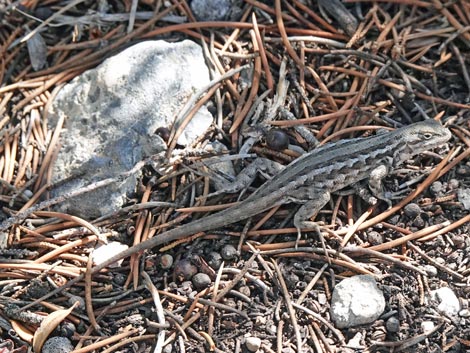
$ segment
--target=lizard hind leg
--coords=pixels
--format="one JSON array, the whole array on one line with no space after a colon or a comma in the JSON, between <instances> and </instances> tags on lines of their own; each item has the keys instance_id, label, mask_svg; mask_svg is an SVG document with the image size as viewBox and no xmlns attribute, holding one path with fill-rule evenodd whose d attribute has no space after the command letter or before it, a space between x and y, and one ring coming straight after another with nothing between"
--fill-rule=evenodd
<instances>
[{"instance_id":1,"label":"lizard hind leg","mask_svg":"<svg viewBox=\"0 0 470 353\"><path fill-rule=\"evenodd\" d=\"M243 195L244 191L255 179L258 174L263 175L267 180L280 172L284 169L284 166L274 161L264 158L257 158L249 165L240 172L232 183L226 185L221 189L207 195L207 197L213 197L217 195L230 193L234 193L241 192L240 197Z\"/></svg>"}]
</instances>

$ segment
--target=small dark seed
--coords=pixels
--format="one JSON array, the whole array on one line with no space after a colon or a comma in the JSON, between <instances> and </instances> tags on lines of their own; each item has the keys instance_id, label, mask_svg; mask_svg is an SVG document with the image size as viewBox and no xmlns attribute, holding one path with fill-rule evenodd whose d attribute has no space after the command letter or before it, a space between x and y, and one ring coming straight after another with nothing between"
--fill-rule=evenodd
<instances>
[{"instance_id":1,"label":"small dark seed","mask_svg":"<svg viewBox=\"0 0 470 353\"><path fill-rule=\"evenodd\" d=\"M425 222L423 218L419 215L413 220L413 222L412 223L414 227L421 228L423 228L425 226Z\"/></svg>"},{"instance_id":2,"label":"small dark seed","mask_svg":"<svg viewBox=\"0 0 470 353\"><path fill-rule=\"evenodd\" d=\"M168 142L170 137L170 130L168 128L164 127L160 127L154 132L159 136L166 142Z\"/></svg>"},{"instance_id":3,"label":"small dark seed","mask_svg":"<svg viewBox=\"0 0 470 353\"><path fill-rule=\"evenodd\" d=\"M287 148L289 144L289 138L287 134L283 131L278 129L271 129L266 135L266 143L268 147L272 149L277 151L281 151Z\"/></svg>"},{"instance_id":4,"label":"small dark seed","mask_svg":"<svg viewBox=\"0 0 470 353\"><path fill-rule=\"evenodd\" d=\"M48 7L38 7L34 12L35 17L36 17L42 20L45 20L51 16L54 12Z\"/></svg>"},{"instance_id":5,"label":"small dark seed","mask_svg":"<svg viewBox=\"0 0 470 353\"><path fill-rule=\"evenodd\" d=\"M206 260L210 267L215 270L219 269L222 263L222 257L220 254L220 253L212 251L207 256Z\"/></svg>"},{"instance_id":6,"label":"small dark seed","mask_svg":"<svg viewBox=\"0 0 470 353\"><path fill-rule=\"evenodd\" d=\"M179 261L178 261L175 266L174 273L175 277L180 281L190 280L197 272L197 268L193 265L189 259L183 259Z\"/></svg>"}]
</instances>

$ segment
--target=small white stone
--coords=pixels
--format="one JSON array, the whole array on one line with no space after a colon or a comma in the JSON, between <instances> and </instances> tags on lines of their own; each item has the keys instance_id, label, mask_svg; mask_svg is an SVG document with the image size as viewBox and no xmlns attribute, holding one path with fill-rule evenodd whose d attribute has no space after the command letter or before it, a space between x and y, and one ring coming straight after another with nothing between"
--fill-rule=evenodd
<instances>
[{"instance_id":1,"label":"small white stone","mask_svg":"<svg viewBox=\"0 0 470 353\"><path fill-rule=\"evenodd\" d=\"M459 188L457 192L458 200L460 202L461 202L466 210L470 210L470 189L463 188Z\"/></svg>"},{"instance_id":2,"label":"small white stone","mask_svg":"<svg viewBox=\"0 0 470 353\"><path fill-rule=\"evenodd\" d=\"M325 305L327 302L327 298L325 294L323 293L319 293L318 296L318 303L322 305Z\"/></svg>"},{"instance_id":3,"label":"small white stone","mask_svg":"<svg viewBox=\"0 0 470 353\"><path fill-rule=\"evenodd\" d=\"M438 271L436 267L431 265L424 265L423 268L425 272L426 270L427 275L431 277L435 277L438 273Z\"/></svg>"},{"instance_id":4,"label":"small white stone","mask_svg":"<svg viewBox=\"0 0 470 353\"><path fill-rule=\"evenodd\" d=\"M345 279L335 286L332 297L331 306L331 316L338 328L346 328L364 324L372 323L381 315L385 308L385 300L382 292L377 286L375 279L369 275L360 275Z\"/></svg>"},{"instance_id":5,"label":"small white stone","mask_svg":"<svg viewBox=\"0 0 470 353\"><path fill-rule=\"evenodd\" d=\"M434 329L435 326L433 322L431 321L424 321L421 323L421 327L424 333L428 332Z\"/></svg>"},{"instance_id":6,"label":"small white stone","mask_svg":"<svg viewBox=\"0 0 470 353\"><path fill-rule=\"evenodd\" d=\"M258 325L262 325L266 324L267 320L267 317L265 316L257 316L255 320L257 326Z\"/></svg>"},{"instance_id":7,"label":"small white stone","mask_svg":"<svg viewBox=\"0 0 470 353\"><path fill-rule=\"evenodd\" d=\"M470 310L468 309L464 309L462 310L457 314L461 317L465 317L464 318L470 317Z\"/></svg>"},{"instance_id":8,"label":"small white stone","mask_svg":"<svg viewBox=\"0 0 470 353\"><path fill-rule=\"evenodd\" d=\"M350 339L347 343L347 347L350 348L360 350L360 349L364 349L364 345L362 344L361 343L363 339L363 336L361 332L357 332L354 336L354 337Z\"/></svg>"},{"instance_id":9,"label":"small white stone","mask_svg":"<svg viewBox=\"0 0 470 353\"><path fill-rule=\"evenodd\" d=\"M261 339L257 337L247 337L245 341L246 348L251 352L257 352L259 349L261 345Z\"/></svg>"},{"instance_id":10,"label":"small white stone","mask_svg":"<svg viewBox=\"0 0 470 353\"><path fill-rule=\"evenodd\" d=\"M439 303L437 309L442 313L451 317L457 315L460 310L460 303L457 297L451 289L447 287L443 287L436 290L430 291L431 298Z\"/></svg>"}]
</instances>

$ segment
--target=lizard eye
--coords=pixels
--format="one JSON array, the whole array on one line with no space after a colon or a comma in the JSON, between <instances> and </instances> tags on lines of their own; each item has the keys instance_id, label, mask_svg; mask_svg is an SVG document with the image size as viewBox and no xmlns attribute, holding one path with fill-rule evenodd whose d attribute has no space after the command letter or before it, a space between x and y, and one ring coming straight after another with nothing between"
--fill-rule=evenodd
<instances>
[{"instance_id":1,"label":"lizard eye","mask_svg":"<svg viewBox=\"0 0 470 353\"><path fill-rule=\"evenodd\" d=\"M424 139L428 140L432 138L433 137L432 133L425 133L422 135Z\"/></svg>"}]
</instances>

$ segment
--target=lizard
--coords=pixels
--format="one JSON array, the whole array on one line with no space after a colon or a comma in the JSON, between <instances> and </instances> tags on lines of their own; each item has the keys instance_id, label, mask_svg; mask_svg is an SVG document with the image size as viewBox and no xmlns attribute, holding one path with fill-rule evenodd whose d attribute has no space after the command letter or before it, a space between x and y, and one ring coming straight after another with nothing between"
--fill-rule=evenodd
<instances>
[{"instance_id":1,"label":"lizard","mask_svg":"<svg viewBox=\"0 0 470 353\"><path fill-rule=\"evenodd\" d=\"M318 224L308 220L325 206L332 194L367 178L370 192L378 199L391 203L383 191L382 180L391 170L415 155L442 145L452 137L450 131L435 120L430 119L402 127L390 132L381 133L373 136L345 139L316 148L298 158L289 164L278 174L264 183L252 194L234 206L162 233L119 253L92 269L93 274L124 257L197 233L215 229L244 220L278 205L294 202L303 204L294 216L294 225L299 233L301 228L309 228L318 231Z\"/></svg>"},{"instance_id":2,"label":"lizard","mask_svg":"<svg viewBox=\"0 0 470 353\"><path fill-rule=\"evenodd\" d=\"M330 199L330 195L367 179L369 189L373 196L390 204L390 201L383 192L382 179L403 162L418 154L442 145L451 138L451 132L437 121L429 119L386 132L371 136L346 139L324 145L306 153L289 164L278 174L265 182L253 193L243 200L229 208L166 231L120 252L91 269L92 274L126 257L193 234L215 229L244 220L278 205L289 203L297 203L302 205L294 216L293 222L299 233L302 228L308 228L318 231L319 225L309 219L325 206ZM82 279L84 275L79 275L58 289L62 289ZM47 296L57 293L55 289Z\"/></svg>"}]
</instances>

